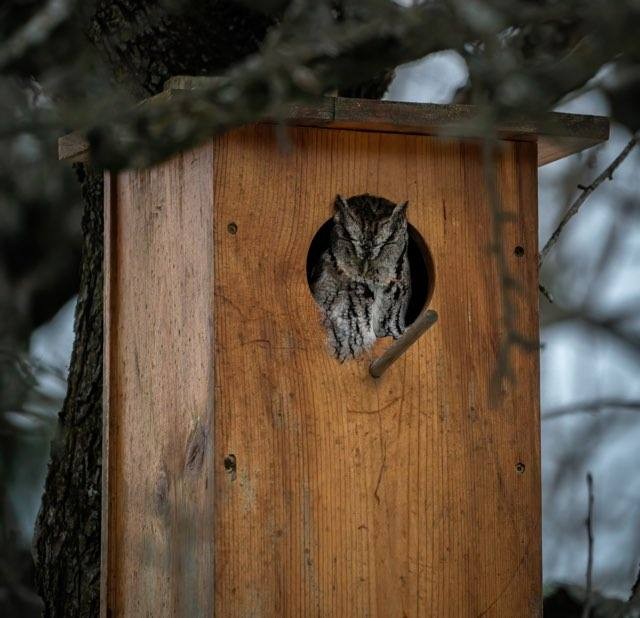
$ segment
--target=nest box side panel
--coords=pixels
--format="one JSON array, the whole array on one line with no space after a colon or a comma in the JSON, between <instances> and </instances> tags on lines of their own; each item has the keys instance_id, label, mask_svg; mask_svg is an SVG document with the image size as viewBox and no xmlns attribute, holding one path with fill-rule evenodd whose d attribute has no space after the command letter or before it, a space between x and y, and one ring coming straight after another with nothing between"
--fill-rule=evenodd
<instances>
[{"instance_id":1,"label":"nest box side panel","mask_svg":"<svg viewBox=\"0 0 640 618\"><path fill-rule=\"evenodd\" d=\"M492 226L480 145L431 137L297 127L288 133L292 148L282 148L270 126L242 128L214 140L214 294L214 346L209 358L214 364L214 473L215 611L220 616L538 616L541 611L541 584L538 353L514 348L509 359L517 381L506 388L497 408L490 405L490 383L497 362L502 332L499 274L490 247ZM305 267L309 246L318 229L332 216L335 194L349 196L366 192L409 203L408 218L430 247L437 275L431 306L441 315L438 323L377 381L368 375L369 357L342 365L329 356L318 309L308 287ZM497 188L502 207L512 215L503 225L506 266L520 288L512 297L516 330L532 343L538 339L537 291L536 144L503 142L497 161ZM176 367L189 385L195 382L201 408L169 410L152 449L172 449L183 459L188 429L207 409L204 367L199 380ZM207 325L203 293L188 286L179 293L196 294L190 325L176 342L184 359L191 340L200 366ZM162 456L145 450L151 492ZM207 259L195 252L181 255L197 273L206 268ZM147 363L166 362L166 350L155 347ZM136 380L132 364L128 380Z\"/></svg>"},{"instance_id":2,"label":"nest box side panel","mask_svg":"<svg viewBox=\"0 0 640 618\"><path fill-rule=\"evenodd\" d=\"M106 476L103 503L103 616L204 616L213 614L213 516L212 441L214 388L211 353L213 349L212 248L213 219L212 200L212 148L209 144L152 169L120 173L117 178L107 178L106 207L106 328L107 424L105 431Z\"/></svg>"}]
</instances>

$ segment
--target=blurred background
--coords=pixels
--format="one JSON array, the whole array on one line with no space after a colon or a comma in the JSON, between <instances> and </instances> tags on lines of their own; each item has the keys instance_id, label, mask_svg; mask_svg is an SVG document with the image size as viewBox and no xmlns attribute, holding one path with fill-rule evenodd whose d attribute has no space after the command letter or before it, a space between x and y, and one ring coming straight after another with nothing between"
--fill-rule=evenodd
<instances>
[{"instance_id":1,"label":"blurred background","mask_svg":"<svg viewBox=\"0 0 640 618\"><path fill-rule=\"evenodd\" d=\"M638 574L640 559L640 256L640 148L634 148L608 181L599 187L565 229L543 264L540 281L554 301L540 294L541 321L543 508L543 549L545 590L548 594L575 586L584 588L588 546L585 522L588 504L586 473L593 475L593 588L606 597L628 599ZM56 139L64 122L59 119L35 138L27 129L3 134L5 124L28 117L34 108L46 115L55 105L42 82L24 77L29 71L0 78L1 143L0 196L0 615L8 615L18 597L25 615L39 615L41 606L34 589L31 544L58 414L63 405L74 334L74 310L79 281L82 203L75 169L56 161ZM579 192L615 159L632 137L630 128L614 121L609 142L539 169L539 241L542 248ZM444 50L399 67L384 98L399 101L450 103L468 86L470 60L461 51ZM610 99L598 86L613 69L606 66L597 72L595 86L580 89L551 106L560 111L614 116Z\"/></svg>"}]
</instances>

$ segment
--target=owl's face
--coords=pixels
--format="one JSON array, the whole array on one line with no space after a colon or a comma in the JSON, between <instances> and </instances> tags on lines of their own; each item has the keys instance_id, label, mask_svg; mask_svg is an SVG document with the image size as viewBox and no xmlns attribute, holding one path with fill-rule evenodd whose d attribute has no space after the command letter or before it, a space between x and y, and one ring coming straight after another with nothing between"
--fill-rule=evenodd
<instances>
[{"instance_id":1,"label":"owl's face","mask_svg":"<svg viewBox=\"0 0 640 618\"><path fill-rule=\"evenodd\" d=\"M334 216L333 251L339 268L355 280L382 281L392 278L397 264L406 248L407 240L407 222L405 213L408 203L395 204L384 198L364 194L345 199L338 195L335 202L336 212Z\"/></svg>"}]
</instances>

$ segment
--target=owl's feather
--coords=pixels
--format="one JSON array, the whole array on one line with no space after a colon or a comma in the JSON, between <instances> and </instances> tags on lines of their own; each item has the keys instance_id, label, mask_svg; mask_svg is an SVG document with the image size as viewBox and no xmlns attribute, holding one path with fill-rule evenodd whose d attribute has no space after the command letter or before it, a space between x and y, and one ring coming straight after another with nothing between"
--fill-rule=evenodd
<instances>
[{"instance_id":1,"label":"owl's feather","mask_svg":"<svg viewBox=\"0 0 640 618\"><path fill-rule=\"evenodd\" d=\"M322 309L331 352L341 361L356 357L370 349L377 337L392 336L397 339L404 331L406 311L411 292L411 285L408 255L408 233L406 215L407 203L395 204L384 198L364 194L345 199L338 195L335 204L336 210L328 249L321 256L312 285L314 297Z\"/></svg>"}]
</instances>

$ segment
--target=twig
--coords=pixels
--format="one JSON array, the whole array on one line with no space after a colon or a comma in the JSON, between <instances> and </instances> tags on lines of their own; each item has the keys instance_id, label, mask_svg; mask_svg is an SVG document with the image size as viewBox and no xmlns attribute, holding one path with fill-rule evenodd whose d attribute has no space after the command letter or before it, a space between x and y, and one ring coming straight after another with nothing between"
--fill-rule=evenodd
<instances>
[{"instance_id":1,"label":"twig","mask_svg":"<svg viewBox=\"0 0 640 618\"><path fill-rule=\"evenodd\" d=\"M594 497L593 494L593 479L591 473L587 472L586 478L588 493L588 506L587 517L585 523L587 531L588 543L588 556L586 574L586 581L585 602L583 606L582 618L589 618L591 614L592 604L592 580L593 558L593 548L594 542L592 525Z\"/></svg>"},{"instance_id":2,"label":"twig","mask_svg":"<svg viewBox=\"0 0 640 618\"><path fill-rule=\"evenodd\" d=\"M546 413L541 416L542 420L547 420L580 413L597 413L604 409L621 410L626 410L640 412L640 400L602 399L588 402L582 402L561 407L552 410Z\"/></svg>"},{"instance_id":3,"label":"twig","mask_svg":"<svg viewBox=\"0 0 640 618\"><path fill-rule=\"evenodd\" d=\"M635 332L629 327L623 327L624 323L637 317L627 308L617 314L610 317L603 317L578 309L564 310L555 305L556 315L544 321L543 327L548 328L562 323L573 322L589 328L597 330L625 347L637 357L640 358L640 334Z\"/></svg>"},{"instance_id":4,"label":"twig","mask_svg":"<svg viewBox=\"0 0 640 618\"><path fill-rule=\"evenodd\" d=\"M38 358L9 347L0 347L0 365L5 364L13 367L26 384L35 384L38 380L37 373L42 372L56 379L63 384L66 384L67 379L66 372L59 367L57 367Z\"/></svg>"},{"instance_id":5,"label":"twig","mask_svg":"<svg viewBox=\"0 0 640 618\"><path fill-rule=\"evenodd\" d=\"M562 231L571 218L576 215L589 196L606 180L612 180L614 172L626 158L640 139L640 134L636 133L627 144L621 152L607 168L588 186L578 185L578 188L582 191L579 197L572 203L539 255L539 265L541 265L551 249L555 246Z\"/></svg>"},{"instance_id":6,"label":"twig","mask_svg":"<svg viewBox=\"0 0 640 618\"><path fill-rule=\"evenodd\" d=\"M539 290L543 295L548 302L552 304L554 303L554 298L548 289L540 283L539 282L538 288Z\"/></svg>"},{"instance_id":7,"label":"twig","mask_svg":"<svg viewBox=\"0 0 640 618\"><path fill-rule=\"evenodd\" d=\"M20 57L32 46L42 43L71 13L75 0L50 0L44 8L29 19L0 49L0 68Z\"/></svg>"}]
</instances>

